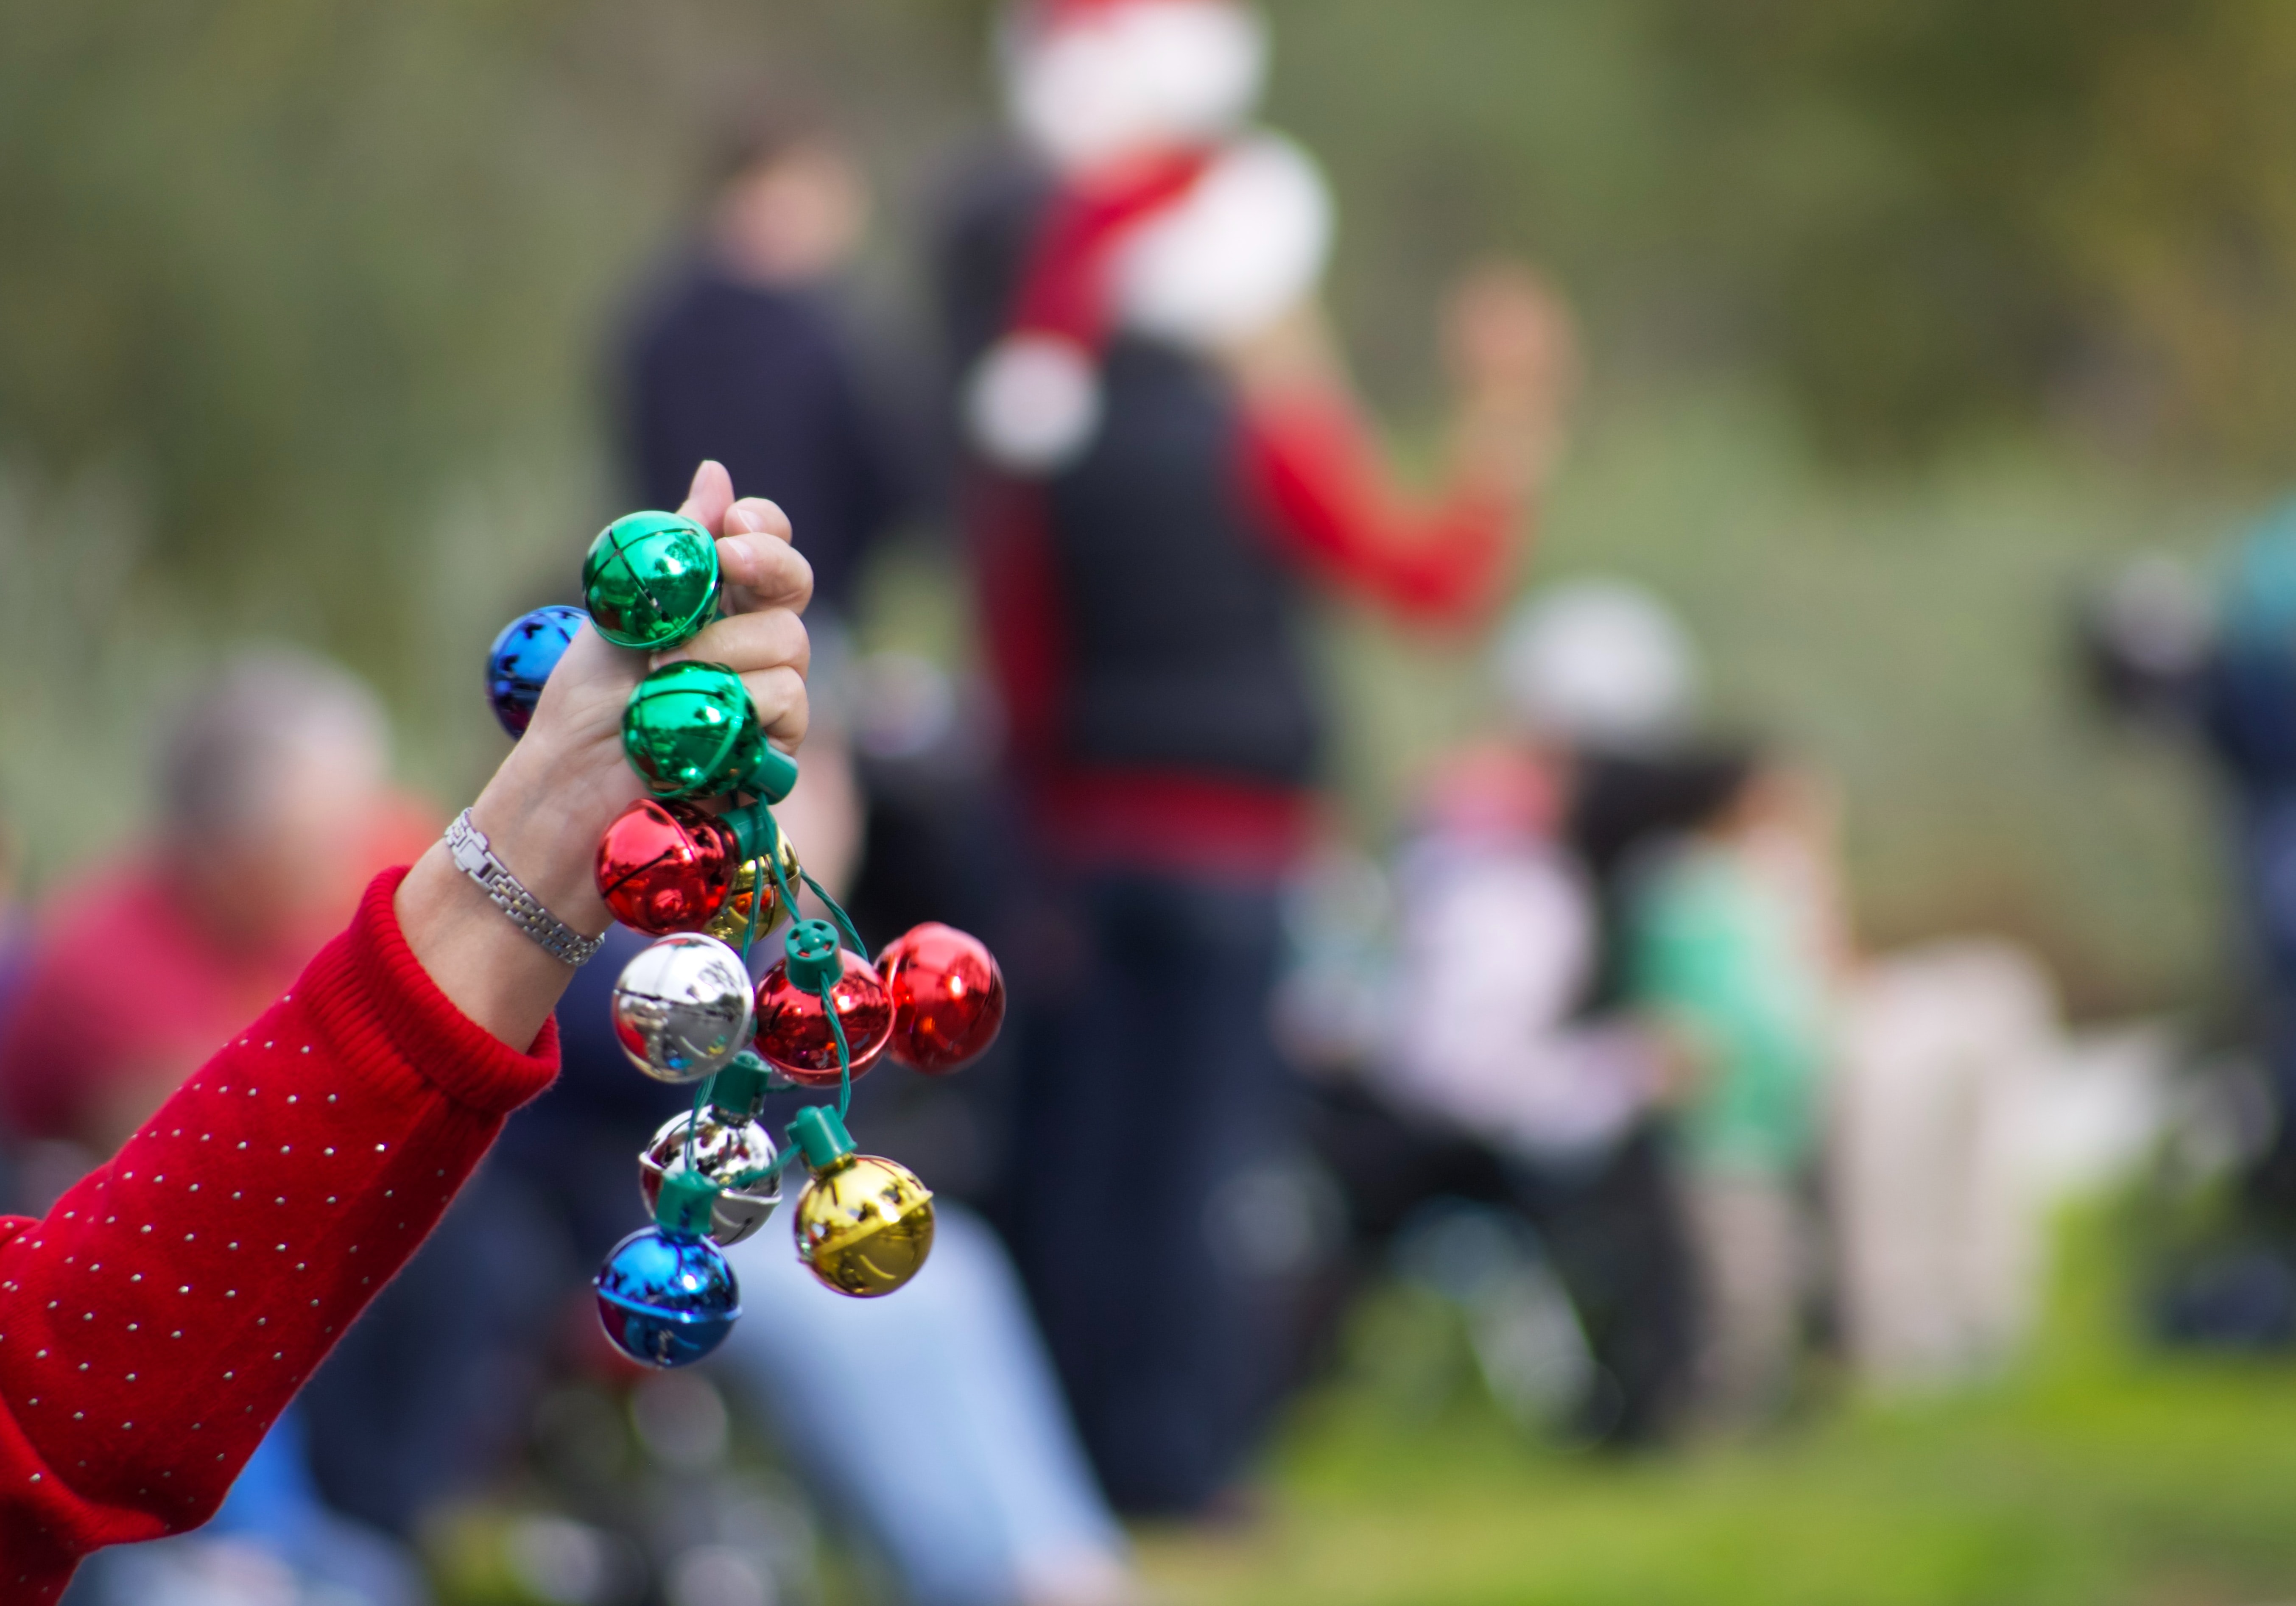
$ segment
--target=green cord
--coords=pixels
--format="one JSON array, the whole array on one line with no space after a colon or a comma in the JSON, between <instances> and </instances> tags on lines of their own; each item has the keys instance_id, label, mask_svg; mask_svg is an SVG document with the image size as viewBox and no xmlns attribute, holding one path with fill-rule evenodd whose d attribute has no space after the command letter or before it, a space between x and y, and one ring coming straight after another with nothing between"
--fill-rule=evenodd
<instances>
[{"instance_id":1,"label":"green cord","mask_svg":"<svg viewBox=\"0 0 2296 1606\"><path fill-rule=\"evenodd\" d=\"M851 1066L849 1045L832 995L834 982L824 982L817 993L824 1004L826 1016L832 1028L840 1070L840 1083L838 1113L841 1122L849 1110L851 1086Z\"/></svg>"},{"instance_id":2,"label":"green cord","mask_svg":"<svg viewBox=\"0 0 2296 1606\"><path fill-rule=\"evenodd\" d=\"M774 839L764 856L780 896L783 911L792 921L799 916L794 891L791 888L781 864L782 837L778 821L774 821ZM768 821L773 819L769 807L761 802L756 806L765 812ZM753 924L755 905L753 902Z\"/></svg>"},{"instance_id":3,"label":"green cord","mask_svg":"<svg viewBox=\"0 0 2296 1606\"><path fill-rule=\"evenodd\" d=\"M833 981L824 983L819 990L838 1053L840 1077L838 1112L840 1123L849 1111L852 1074L849 1047L832 996ZM832 914L841 933L855 952L866 955L866 947L847 913L810 873L800 870L803 881ZM781 864L781 830L775 821L775 838L764 859L772 873L785 912L794 920L799 914L796 897ZM783 1154L778 1165L784 1165L800 1151L793 1148ZM750 921L753 938L757 906L753 899ZM772 819L769 807L761 802L758 806Z\"/></svg>"},{"instance_id":4,"label":"green cord","mask_svg":"<svg viewBox=\"0 0 2296 1606\"><path fill-rule=\"evenodd\" d=\"M844 909L826 891L814 876L801 868L800 873L805 882L831 913L844 938L853 950L865 959L869 956L867 947Z\"/></svg>"},{"instance_id":5,"label":"green cord","mask_svg":"<svg viewBox=\"0 0 2296 1606\"><path fill-rule=\"evenodd\" d=\"M745 973L751 948L758 935L758 915L762 900L759 894L763 889L753 882L751 902L741 949ZM738 880L739 866L735 873Z\"/></svg>"}]
</instances>

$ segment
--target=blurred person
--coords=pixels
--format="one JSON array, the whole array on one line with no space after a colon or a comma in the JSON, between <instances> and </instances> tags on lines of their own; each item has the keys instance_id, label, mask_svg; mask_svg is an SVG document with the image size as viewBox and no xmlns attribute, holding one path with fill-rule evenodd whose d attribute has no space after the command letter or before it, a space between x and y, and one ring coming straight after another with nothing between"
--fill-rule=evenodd
<instances>
[{"instance_id":1,"label":"blurred person","mask_svg":"<svg viewBox=\"0 0 2296 1606\"><path fill-rule=\"evenodd\" d=\"M1144 1599L1124 1533L1095 1483L1009 1254L982 1217L954 1200L938 1200L934 1256L898 1301L852 1301L824 1288L793 1257L785 1233L770 1228L731 1251L750 1318L730 1338L716 1367L746 1397L762 1403L783 1445L823 1500L889 1563L898 1599L911 1606L1120 1606Z\"/></svg>"},{"instance_id":2,"label":"blurred person","mask_svg":"<svg viewBox=\"0 0 2296 1606\"><path fill-rule=\"evenodd\" d=\"M721 129L702 216L671 264L641 291L627 319L617 365L625 462L642 506L669 507L683 493L695 461L719 461L740 484L773 486L813 569L816 719L800 787L782 808L816 874L841 885L860 855L865 808L841 713L848 627L868 552L925 502L920 431L890 401L874 356L865 350L839 306L838 287L866 235L873 200L862 167L832 123L801 106L758 95Z\"/></svg>"},{"instance_id":3,"label":"blurred person","mask_svg":"<svg viewBox=\"0 0 2296 1606\"><path fill-rule=\"evenodd\" d=\"M1698 664L1689 636L1663 604L1639 586L1614 578L1582 578L1542 587L1513 610L1496 635L1488 661L1505 718L1493 732L1436 762L1417 791L1413 829L1389 876L1399 940L1385 964L1387 999L1355 1053L1362 1085L1320 1084L1312 1114L1318 1149L1344 1182L1358 1249L1393 1243L1402 1254L1421 1225L1464 1205L1515 1217L1563 1283L1592 1356L1561 1427L1570 1437L1629 1448L1663 1438L1677 1423L1689 1391L1694 1323L1691 1255L1661 1147L1657 1098L1667 1084L1665 1043L1633 1013L1620 985L1625 867L1696 815Z\"/></svg>"},{"instance_id":4,"label":"blurred person","mask_svg":"<svg viewBox=\"0 0 2296 1606\"><path fill-rule=\"evenodd\" d=\"M2226 844L2234 895L2237 1032L2250 1042L2261 1066L2261 1089L2227 1093L2241 1118L2243 1217L2233 1241L2172 1274L2161 1318L2168 1333L2195 1341L2279 1348L2296 1339L2296 498L2256 517L2219 555L2213 595L2199 577L2157 555L2128 564L2092 597L2078 622L2083 666L2093 688L2113 712L2198 738L2225 791Z\"/></svg>"},{"instance_id":5,"label":"blurred person","mask_svg":"<svg viewBox=\"0 0 2296 1606\"><path fill-rule=\"evenodd\" d=\"M551 1015L585 946L609 923L592 876L597 833L643 791L619 752L619 716L647 661L583 632L557 668L526 736L447 836L369 884L348 926L129 1137L120 1154L65 1193L45 1217L0 1220L0 1312L10 1343L0 1355L0 1567L12 1571L11 1599L55 1601L89 1553L191 1529L210 1516L317 1362L419 1243L514 1109L548 1084L557 1060ZM699 635L693 649L742 675L767 737L794 748L805 730L803 604L811 581L772 504L735 501L721 469L704 464L685 510L718 536L729 613ZM226 1560L206 1577L175 1581L211 1599L277 1599L299 1581ZM506 875L525 897L518 910L495 889Z\"/></svg>"},{"instance_id":6,"label":"blurred person","mask_svg":"<svg viewBox=\"0 0 2296 1606\"><path fill-rule=\"evenodd\" d=\"M1541 587L1512 611L1497 634L1488 660L1507 723L1503 745L1513 766L1533 766L1557 812L1551 860L1568 866L1588 905L1568 905L1572 937L1548 948L1545 963L1576 977L1568 1029L1619 1055L1597 1086L1630 1097L1636 1112L1605 1143L1582 1151L1570 1164L1511 1167L1508 1195L1529 1211L1569 1291L1601 1371L1579 1430L1622 1449L1660 1442L1678 1426L1692 1389L1696 1325L1693 1252L1666 1157L1649 1038L1628 1029L1628 873L1653 847L1690 825L1705 806L1704 746L1696 733L1703 676L1693 641L1669 607L1643 586L1621 578L1589 575Z\"/></svg>"},{"instance_id":7,"label":"blurred person","mask_svg":"<svg viewBox=\"0 0 2296 1606\"><path fill-rule=\"evenodd\" d=\"M149 848L57 893L46 907L20 999L0 1039L0 1110L18 1136L70 1143L89 1165L107 1155L240 1023L287 984L355 905L359 889L378 867L430 834L422 809L387 789L388 728L381 706L363 684L324 660L283 648L243 652L168 723L159 762L157 827ZM126 971L139 985L123 996L112 979Z\"/></svg>"},{"instance_id":8,"label":"blurred person","mask_svg":"<svg viewBox=\"0 0 2296 1606\"><path fill-rule=\"evenodd\" d=\"M2232 838L2246 963L2277 1129L2250 1177L2253 1200L2284 1232L2296 1225L2296 499L2273 509L2244 532L2226 558L2216 603L2214 641L2198 655L2197 680L2202 731L2231 795Z\"/></svg>"},{"instance_id":9,"label":"blurred person","mask_svg":"<svg viewBox=\"0 0 2296 1606\"><path fill-rule=\"evenodd\" d=\"M1569 811L1567 764L1512 744L1487 742L1448 757L1429 777L1419 812L1420 829L1397 858L1402 922L1398 983L1402 1001L1387 1052L1374 1060L1390 1094L1522 1158L1565 1174L1599 1169L1630 1131L1658 1086L1655 1049L1636 1023L1579 1018L1600 950L1599 909L1591 883L1562 835Z\"/></svg>"},{"instance_id":10,"label":"blurred person","mask_svg":"<svg viewBox=\"0 0 2296 1606\"><path fill-rule=\"evenodd\" d=\"M129 861L56 895L20 982L20 1008L0 1014L0 1091L9 1131L23 1147L27 1208L41 1210L122 1143L222 1041L284 988L356 906L359 890L381 865L419 851L431 833L420 808L387 789L388 727L381 707L362 684L323 660L280 648L244 651L168 724L159 766L159 826L153 845ZM414 1599L410 1563L324 1509L309 1484L297 1422L291 1416L255 1458L249 1488L226 1503L217 1529L283 1567L327 1580L378 1606ZM115 1578L98 1568L84 1586L91 1601L136 1598L134 1566ZM196 1547L151 1567L203 1567Z\"/></svg>"},{"instance_id":11,"label":"blurred person","mask_svg":"<svg viewBox=\"0 0 2296 1606\"><path fill-rule=\"evenodd\" d=\"M2213 595L2200 578L2159 555L2128 564L2090 600L2079 623L2084 668L2093 688L2115 713L2197 737L2222 786L2237 930L2234 1032L2252 1050L2260 1075L2218 1078L2237 1135L2241 1210L2205 1250L2188 1245L2164 1274L2157 1320L2164 1335L2185 1341L2243 1348L2284 1348L2296 1340L2296 498L2276 504L2242 529L2218 560Z\"/></svg>"},{"instance_id":12,"label":"blurred person","mask_svg":"<svg viewBox=\"0 0 2296 1606\"><path fill-rule=\"evenodd\" d=\"M720 135L713 179L697 229L670 266L642 291L627 320L619 358L619 398L626 463L643 505L669 508L683 496L695 461L719 461L740 484L774 486L816 578L816 606L830 621L849 618L858 573L869 546L917 504L917 447L870 383L868 362L837 307L836 286L864 238L872 207L860 166L830 124L796 107L765 105L729 123Z\"/></svg>"},{"instance_id":13,"label":"blurred person","mask_svg":"<svg viewBox=\"0 0 2296 1606\"><path fill-rule=\"evenodd\" d=\"M933 1258L898 1300L852 1301L825 1289L793 1258L784 1234L769 1229L731 1251L754 1321L735 1331L718 1365L744 1397L763 1405L781 1440L831 1509L888 1562L898 1597L909 1606L1120 1606L1142 1598L1124 1534L1095 1480L1008 1250L964 1199L986 1189L974 1110L1001 1055L995 1050L955 1081L879 1072L854 1088L854 1118L933 1176L938 1224ZM807 836L808 868L878 931L895 932L924 919L995 920L1002 899L973 880L997 856L992 822L977 819L980 722L955 706L955 692L924 665L875 659L849 677L850 712L877 790L913 807L874 810L867 840L872 856L898 847L885 823L937 815L949 828L978 827L964 840L924 842L873 873L867 900L853 897L851 860L817 868ZM930 799L902 795L922 784Z\"/></svg>"},{"instance_id":14,"label":"blurred person","mask_svg":"<svg viewBox=\"0 0 2296 1606\"><path fill-rule=\"evenodd\" d=\"M1310 1118L1319 1153L1342 1184L1360 1275L1390 1270L1459 1302L1493 1396L1523 1425L1577 1444L1632 1438L1644 1381L1633 1354L1648 1336L1618 1316L1619 1258L1635 1248L1617 1236L1620 1157L1639 1138L1662 1077L1661 1041L1629 1013L1585 1012L1603 934L1594 887L1562 832L1570 810L1569 755L1492 737L1443 758L1419 788L1412 832L1391 864L1396 938L1377 990L1384 995L1354 1084L1318 1077Z\"/></svg>"},{"instance_id":15,"label":"blurred person","mask_svg":"<svg viewBox=\"0 0 2296 1606\"><path fill-rule=\"evenodd\" d=\"M1671 1126L1671 1151L1698 1266L1701 1309L1696 1409L1702 1422L1723 1428L1757 1426L1775 1415L1786 1399L1813 1247L1801 1193L1817 1158L1840 928L1833 918L1829 807L1813 779L1749 753L1717 758L1707 774L1708 801L1692 829L1635 867L1628 922L1630 1002L1672 1038L1682 1083Z\"/></svg>"},{"instance_id":16,"label":"blurred person","mask_svg":"<svg viewBox=\"0 0 2296 1606\"><path fill-rule=\"evenodd\" d=\"M1566 317L1526 269L1494 265L1467 277L1444 322L1456 396L1447 488L1421 507L1390 487L1317 304L1332 217L1323 178L1296 144L1250 126L1268 43L1259 12L1225 0L1030 0L1006 10L997 40L1015 147L962 185L940 264L968 470L966 515L1013 768L1049 887L1040 963L1016 955L1015 1004L1030 1015L1008 1211L1023 1269L1103 1485L1125 1510L1206 1512L1238 1479L1275 1402L1274 1298L1292 1251L1261 1217L1296 1176L1297 1123L1267 1019L1280 945L1279 885L1310 836L1324 725L1297 619L1311 578L1353 590L1431 627L1457 628L1482 614L1508 573L1528 507L1554 453L1571 363Z\"/></svg>"}]
</instances>

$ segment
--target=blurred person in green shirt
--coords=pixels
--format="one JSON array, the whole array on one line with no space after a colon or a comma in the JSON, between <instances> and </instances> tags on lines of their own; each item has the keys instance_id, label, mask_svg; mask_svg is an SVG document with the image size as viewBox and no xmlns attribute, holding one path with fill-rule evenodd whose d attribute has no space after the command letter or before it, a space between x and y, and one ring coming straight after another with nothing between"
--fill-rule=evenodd
<instances>
[{"instance_id":1,"label":"blurred person in green shirt","mask_svg":"<svg viewBox=\"0 0 2296 1606\"><path fill-rule=\"evenodd\" d=\"M1664 1028L1675 1045L1678 1073L1670 1147L1699 1274L1701 1324L1696 1414L1714 1427L1753 1426L1774 1415L1787 1396L1809 1251L1803 1186L1818 1159L1824 1073L1830 1051L1830 999L1841 943L1829 802L1813 778L1741 752L1714 758L1708 777L1710 803L1689 831L1653 853L1634 875L1628 912L1629 992L1634 1004Z\"/></svg>"}]
</instances>

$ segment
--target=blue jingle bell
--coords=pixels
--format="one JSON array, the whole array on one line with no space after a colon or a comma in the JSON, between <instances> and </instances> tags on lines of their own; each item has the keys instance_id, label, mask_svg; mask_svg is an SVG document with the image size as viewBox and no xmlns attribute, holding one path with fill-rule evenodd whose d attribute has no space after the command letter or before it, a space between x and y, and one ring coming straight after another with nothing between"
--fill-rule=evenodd
<instances>
[{"instance_id":1,"label":"blue jingle bell","mask_svg":"<svg viewBox=\"0 0 2296 1606\"><path fill-rule=\"evenodd\" d=\"M635 1361L655 1367L676 1368L703 1359L722 1343L741 1315L737 1282L729 1263L706 1235L718 1189L700 1176L680 1168L664 1176L655 1225L627 1236L612 1250L594 1279L601 1320L612 1343Z\"/></svg>"},{"instance_id":2,"label":"blue jingle bell","mask_svg":"<svg viewBox=\"0 0 2296 1606\"><path fill-rule=\"evenodd\" d=\"M500 724L514 740L525 733L548 678L576 635L588 620L583 609L553 604L530 612L505 626L488 651L488 697Z\"/></svg>"}]
</instances>

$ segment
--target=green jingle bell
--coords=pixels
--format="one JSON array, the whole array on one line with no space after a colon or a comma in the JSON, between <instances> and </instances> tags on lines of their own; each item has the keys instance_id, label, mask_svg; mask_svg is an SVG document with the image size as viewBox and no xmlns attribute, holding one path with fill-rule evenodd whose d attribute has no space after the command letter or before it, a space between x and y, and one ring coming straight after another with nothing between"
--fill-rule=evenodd
<instances>
[{"instance_id":1,"label":"green jingle bell","mask_svg":"<svg viewBox=\"0 0 2296 1606\"><path fill-rule=\"evenodd\" d=\"M708 623L718 608L721 580L715 541L698 522L676 514L647 512L629 514L610 524L594 540L584 562L583 583L588 614L602 635L619 646L652 651L665 650L689 639Z\"/></svg>"},{"instance_id":2,"label":"green jingle bell","mask_svg":"<svg viewBox=\"0 0 2296 1606\"><path fill-rule=\"evenodd\" d=\"M750 790L776 803L787 796L798 775L795 761L767 742L746 688L733 671L722 665L682 660L652 671L634 690L623 714L625 756L654 796L664 799L722 796Z\"/></svg>"}]
</instances>

